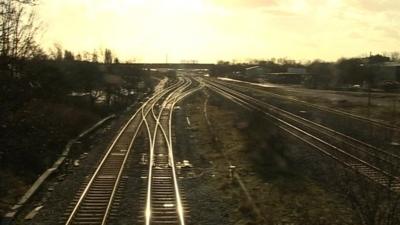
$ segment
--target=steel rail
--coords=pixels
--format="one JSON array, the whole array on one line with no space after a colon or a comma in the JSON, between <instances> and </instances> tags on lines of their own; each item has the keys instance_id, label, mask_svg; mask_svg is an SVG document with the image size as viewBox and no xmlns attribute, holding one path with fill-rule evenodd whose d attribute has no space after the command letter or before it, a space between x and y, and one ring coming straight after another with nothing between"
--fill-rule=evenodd
<instances>
[{"instance_id":1,"label":"steel rail","mask_svg":"<svg viewBox=\"0 0 400 225\"><path fill-rule=\"evenodd\" d=\"M175 168L175 163L173 154L172 139L172 116L175 104L182 99L187 96L202 88L202 87L197 88L183 92L183 90L190 86L192 83L191 79L190 81L178 91L173 95L175 96L170 95L163 104L165 106L160 113L161 116L163 110L169 105L170 112L169 115L169 126L168 138L166 132L161 123L159 127L164 137L167 141L169 164L171 168L172 172L172 176L174 184L175 195L176 201L176 208L180 224L183 225L185 224L184 215L184 211L179 189Z\"/></svg>"},{"instance_id":2,"label":"steel rail","mask_svg":"<svg viewBox=\"0 0 400 225\"><path fill-rule=\"evenodd\" d=\"M156 99L150 108L146 113L143 110L142 113L142 120L145 123L148 136L149 140L149 145L151 149L155 140L152 139L151 130L148 122L146 118L148 113L153 109L155 105L159 100L162 96L160 96L160 97ZM146 219L150 212L150 207L146 205L145 212ZM153 156L153 151L150 149L149 163L152 164ZM179 86L179 85L180 80L178 83L169 89L169 91ZM147 224L147 221L146 222Z\"/></svg>"},{"instance_id":3,"label":"steel rail","mask_svg":"<svg viewBox=\"0 0 400 225\"><path fill-rule=\"evenodd\" d=\"M122 135L128 127L137 116L140 111L151 101L158 95L163 93L165 91L160 91L162 92L157 92L150 98L141 106L121 129L111 145L106 152L106 153L97 167L95 171L79 198L65 224L67 225L71 224L79 208L87 194L90 188L94 181L97 177L104 164ZM131 140L129 144L129 148L126 153L121 167L122 170L119 170L117 178L111 194L112 199L114 197L116 188L120 180L121 174L123 169L126 162L126 159L130 152L133 143L140 128L140 124L135 131L135 133ZM105 224L109 211L111 207L112 200L111 198L107 205L106 210L102 220L102 225Z\"/></svg>"},{"instance_id":4,"label":"steel rail","mask_svg":"<svg viewBox=\"0 0 400 225\"><path fill-rule=\"evenodd\" d=\"M167 137L166 132L160 120L164 110L168 108L171 115L173 113L174 107L171 103L176 102L177 98L182 98L188 94L192 93L192 90L184 92L185 89L191 85L192 81L190 79L186 79L186 84L185 84L169 95L163 100L162 107L157 117L153 112L153 118L157 124L155 128L156 132L158 129L161 131L168 149L168 164L171 168L171 172L174 183L174 188L176 207L176 211L180 225L185 225L183 212L184 212L179 190L175 169L175 165L172 152L172 139ZM151 198L152 182L148 179L148 184L146 206L145 214L146 218L146 224L150 224L151 218L151 213L150 209L152 196ZM153 160L149 166L152 171ZM169 136L171 137L172 132L169 128ZM152 146L151 151L154 152L154 146ZM152 175L148 175L151 180ZM154 140L156 135L154 134ZM168 123L171 125L171 122Z\"/></svg>"},{"instance_id":5,"label":"steel rail","mask_svg":"<svg viewBox=\"0 0 400 225\"><path fill-rule=\"evenodd\" d=\"M152 169L154 162L154 146L155 142L156 130L155 129L154 136L152 137L150 128L146 118L147 117L147 113L144 115L142 112L143 117L143 121L145 122L149 139L150 146L149 165L149 170L148 181L147 198L146 202L148 201L151 196L151 183ZM152 205L146 204L145 209L145 217L146 221L145 223L147 224L151 221L149 220L151 213L151 206ZM148 112L153 111L154 108L156 103L160 100L161 96L152 104L152 105ZM170 91L182 85L181 79L178 83L168 90Z\"/></svg>"},{"instance_id":6,"label":"steel rail","mask_svg":"<svg viewBox=\"0 0 400 225\"><path fill-rule=\"evenodd\" d=\"M186 92L188 93L183 93L182 96L175 99L171 106L171 110L169 116L169 136L168 134L169 142L170 144L168 149L169 153L169 157L171 161L171 166L173 173L173 178L175 189L177 190L176 194L176 198L178 214L180 222L181 225L185 225L184 218L184 211L182 203L181 197L178 190L179 190L178 182L177 180L175 168L175 163L173 153L172 131L172 120L173 110L175 106L175 104L179 102L182 99L195 92L199 90L203 87L201 87L191 91Z\"/></svg>"},{"instance_id":7,"label":"steel rail","mask_svg":"<svg viewBox=\"0 0 400 225\"><path fill-rule=\"evenodd\" d=\"M262 108L260 108L251 104L240 98L230 94L220 89L218 89L222 91L217 92L225 96L226 95L232 97L229 99L233 99L236 102L243 103L241 104L246 104L250 107L255 110L257 110L274 119L297 130L308 136L312 137L315 139L336 149L340 149L318 138L313 135L306 133L308 132L303 131L299 128L298 128L275 116L262 110ZM213 87L211 88L214 90L219 88ZM349 154L342 150L341 150L342 153ZM365 163L369 164L366 162L365 162Z\"/></svg>"},{"instance_id":8,"label":"steel rail","mask_svg":"<svg viewBox=\"0 0 400 225\"><path fill-rule=\"evenodd\" d=\"M94 173L86 186L78 201L68 219L66 223L66 225L67 225L71 224L74 217L87 193L98 174L100 170L110 154L113 149L115 145L119 140L119 139L128 126L130 125L134 118L136 118L138 111L130 118L130 119L122 129L112 144L107 151L106 154L101 161L99 165L96 169ZM149 100L141 107L142 108Z\"/></svg>"},{"instance_id":9,"label":"steel rail","mask_svg":"<svg viewBox=\"0 0 400 225\"><path fill-rule=\"evenodd\" d=\"M375 147L366 143L334 130L294 114L287 111L279 108L267 103L261 101L252 97L236 91L227 89L237 95L243 96L256 104L261 105L265 107L269 110L275 111L276 113L280 113L281 115L294 122L299 123L303 126L314 131L334 139L340 144L346 144L353 147L349 149L354 152L354 150L359 151L355 154L364 153L375 159L385 163L390 167L389 169L394 171L400 163L400 158L399 156Z\"/></svg>"},{"instance_id":10,"label":"steel rail","mask_svg":"<svg viewBox=\"0 0 400 225\"><path fill-rule=\"evenodd\" d=\"M328 107L321 106L303 101L304 100L294 99L289 97L281 94L273 93L269 91L265 90L261 90L260 88L253 88L238 84L233 84L229 82L219 81L213 81L215 82L226 85L233 86L239 88L243 88L248 90L255 91L272 96L283 99L293 102L298 103L317 109L321 111L324 111L332 113L339 115L346 116L357 120L363 122L367 122L374 125L375 126L388 129L394 132L400 132L400 127L392 125L376 120L359 115L358 115L341 110L328 108Z\"/></svg>"},{"instance_id":11,"label":"steel rail","mask_svg":"<svg viewBox=\"0 0 400 225\"><path fill-rule=\"evenodd\" d=\"M142 119L144 122L146 126L149 139L150 145L151 147L152 143L151 132L146 119L147 114L154 108L154 106L159 100L163 95L159 95L155 100L150 108L146 113L143 107L142 110ZM179 86L181 81L180 81L173 85L172 85L166 89L164 95L170 91L175 88Z\"/></svg>"},{"instance_id":12,"label":"steel rail","mask_svg":"<svg viewBox=\"0 0 400 225\"><path fill-rule=\"evenodd\" d=\"M231 100L235 102L239 102L264 113L269 117L272 118L280 123L285 125L292 129L296 130L305 136L309 137L318 142L339 152L347 158L349 158L369 168L374 171L380 173L385 176L391 181L395 180L395 181L399 182L399 178L392 175L382 170L359 158L354 156L339 148L330 144L315 136L310 134L291 124L267 112L263 111L263 109L258 106L253 106L255 105L249 103L242 99L227 92L227 90L222 89L215 86L211 86L208 82L207 85L210 88L225 97L228 96ZM363 175L377 183L377 181L363 173ZM328 155L328 156L332 157L333 155L325 151L322 152ZM338 161L348 166L350 165L342 160ZM278 124L278 128L279 127L287 132L288 130L284 128ZM358 170L353 166L350 167L354 170ZM296 135L297 138L302 136ZM319 151L323 148L318 148ZM217 88L220 91L216 91ZM288 132L292 134L294 132ZM316 146L313 144L314 148ZM357 172L362 172L361 170ZM382 185L379 181L378 183ZM300 140L304 140L304 138Z\"/></svg>"},{"instance_id":13,"label":"steel rail","mask_svg":"<svg viewBox=\"0 0 400 225\"><path fill-rule=\"evenodd\" d=\"M280 113L287 118L293 121L298 123L302 123L302 125L331 137L337 140L345 143L360 151L365 153L376 159L390 164L394 167L397 165L400 165L400 157L392 153L388 152L366 143L344 134L322 125L309 120L267 103L261 101L252 97L236 91L228 89L232 93L247 98L252 101L259 105L263 106L270 110L274 110L278 113ZM377 155L377 153L381 154L383 155Z\"/></svg>"},{"instance_id":14,"label":"steel rail","mask_svg":"<svg viewBox=\"0 0 400 225\"><path fill-rule=\"evenodd\" d=\"M153 141L150 150L149 174L148 176L147 193L145 211L145 222L146 224L150 224L151 216L151 199L152 183L154 160L154 155L155 141L157 134L158 129L163 130L160 120L163 111L166 107L166 104L165 104L172 95L179 92L181 89L185 87L185 84L175 90L171 93L167 97L163 102L162 107L158 115L159 116L155 116L155 112L152 108L153 113L152 113L156 122L153 134ZM168 139L165 139L167 146L169 146ZM175 189L177 193L180 190L176 189Z\"/></svg>"},{"instance_id":15,"label":"steel rail","mask_svg":"<svg viewBox=\"0 0 400 225\"><path fill-rule=\"evenodd\" d=\"M143 120L141 120L135 132L134 137L135 138L132 138L130 145L129 145L127 154L125 154L124 160L119 172L117 180L114 185L114 187L111 195L109 201L106 211L106 212L103 218L102 225L106 223L107 217L111 208L113 200L119 184L119 181L122 175L122 173L124 169L124 165L125 165L129 154L131 150L136 137L140 129L143 122ZM167 88L167 89L162 91L155 99L157 99L155 102L173 88ZM178 84L175 84L171 86L174 86ZM147 112L145 116L149 113ZM151 99L148 100L152 100L152 97ZM153 103L152 108L154 105Z\"/></svg>"}]
</instances>

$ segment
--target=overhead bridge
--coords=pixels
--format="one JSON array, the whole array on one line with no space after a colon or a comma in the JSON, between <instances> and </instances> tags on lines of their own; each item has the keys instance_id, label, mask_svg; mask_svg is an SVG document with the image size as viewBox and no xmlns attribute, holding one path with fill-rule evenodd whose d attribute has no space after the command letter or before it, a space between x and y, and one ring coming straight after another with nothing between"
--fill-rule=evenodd
<instances>
[{"instance_id":1,"label":"overhead bridge","mask_svg":"<svg viewBox=\"0 0 400 225\"><path fill-rule=\"evenodd\" d=\"M209 69L216 65L214 64L202 64L184 63L133 63L132 65L144 68L155 69L161 68L174 69Z\"/></svg>"}]
</instances>

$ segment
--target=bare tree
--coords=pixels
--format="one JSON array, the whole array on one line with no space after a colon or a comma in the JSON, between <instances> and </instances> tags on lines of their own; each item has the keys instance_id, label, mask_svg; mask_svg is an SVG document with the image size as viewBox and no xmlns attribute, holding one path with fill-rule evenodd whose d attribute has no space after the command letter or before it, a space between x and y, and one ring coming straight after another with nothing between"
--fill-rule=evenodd
<instances>
[{"instance_id":1,"label":"bare tree","mask_svg":"<svg viewBox=\"0 0 400 225\"><path fill-rule=\"evenodd\" d=\"M51 59L61 61L63 58L63 49L61 45L62 44L56 43L55 43L53 48L48 51L50 51L50 55Z\"/></svg>"},{"instance_id":2,"label":"bare tree","mask_svg":"<svg viewBox=\"0 0 400 225\"><path fill-rule=\"evenodd\" d=\"M113 58L112 53L110 49L105 49L104 54L104 63L107 64L112 64Z\"/></svg>"},{"instance_id":3,"label":"bare tree","mask_svg":"<svg viewBox=\"0 0 400 225\"><path fill-rule=\"evenodd\" d=\"M75 59L74 55L72 51L65 50L64 53L64 60L69 61L74 61Z\"/></svg>"},{"instance_id":4,"label":"bare tree","mask_svg":"<svg viewBox=\"0 0 400 225\"><path fill-rule=\"evenodd\" d=\"M87 62L91 61L92 55L90 52L86 51L85 50L82 54L82 59L83 61L87 61Z\"/></svg>"},{"instance_id":5,"label":"bare tree","mask_svg":"<svg viewBox=\"0 0 400 225\"><path fill-rule=\"evenodd\" d=\"M97 63L98 61L98 54L96 50L94 50L92 54L92 62Z\"/></svg>"},{"instance_id":6,"label":"bare tree","mask_svg":"<svg viewBox=\"0 0 400 225\"><path fill-rule=\"evenodd\" d=\"M14 71L17 61L34 57L37 52L40 52L39 48L35 41L35 36L38 32L39 26L36 24L34 12L31 6L36 2L33 0L0 0L0 61L4 63L0 66Z\"/></svg>"},{"instance_id":7,"label":"bare tree","mask_svg":"<svg viewBox=\"0 0 400 225\"><path fill-rule=\"evenodd\" d=\"M82 57L81 54L77 54L75 58L75 60L80 61L82 61Z\"/></svg>"}]
</instances>

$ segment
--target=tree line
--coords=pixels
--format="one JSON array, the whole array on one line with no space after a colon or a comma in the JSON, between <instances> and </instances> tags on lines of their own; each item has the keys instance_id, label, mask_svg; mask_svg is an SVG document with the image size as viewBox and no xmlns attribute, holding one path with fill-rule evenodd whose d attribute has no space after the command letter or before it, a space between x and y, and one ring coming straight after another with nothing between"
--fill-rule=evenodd
<instances>
[{"instance_id":1,"label":"tree line","mask_svg":"<svg viewBox=\"0 0 400 225\"><path fill-rule=\"evenodd\" d=\"M85 51L78 53L74 53L73 51L65 49L59 44L55 44L53 49L51 49L49 54L41 57L45 57L43 59L62 61L62 60L71 61L80 61L97 63L112 64L119 64L120 62L119 58L114 55L111 49L106 48L104 49L94 50L91 52Z\"/></svg>"},{"instance_id":2,"label":"tree line","mask_svg":"<svg viewBox=\"0 0 400 225\"><path fill-rule=\"evenodd\" d=\"M382 74L381 67L384 63L400 63L400 53L396 52L392 52L390 55L384 54L379 54L361 57L345 58L341 58L335 62L329 62L321 60L317 60L305 62L301 62L284 58L265 60L251 60L244 63L240 63L225 61L220 61L210 69L210 76L228 76L234 78L242 79L251 81L255 81L258 77L252 76L246 73L246 69L257 66L263 69L263 73L284 73L288 71L288 68L304 68L307 72L307 76L305 76L303 83L306 87L313 88L336 88L356 85L373 87L378 85L377 82Z\"/></svg>"}]
</instances>

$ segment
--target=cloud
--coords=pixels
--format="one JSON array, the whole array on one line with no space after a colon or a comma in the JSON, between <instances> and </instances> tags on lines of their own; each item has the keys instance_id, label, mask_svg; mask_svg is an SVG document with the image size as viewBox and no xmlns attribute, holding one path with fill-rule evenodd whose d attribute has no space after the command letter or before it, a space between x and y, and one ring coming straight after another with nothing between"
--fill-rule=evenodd
<instances>
[{"instance_id":1,"label":"cloud","mask_svg":"<svg viewBox=\"0 0 400 225\"><path fill-rule=\"evenodd\" d=\"M397 11L397 13L400 9L400 1L396 0L348 0L348 4L356 8L356 9L368 11L371 13L383 12L392 11Z\"/></svg>"},{"instance_id":2,"label":"cloud","mask_svg":"<svg viewBox=\"0 0 400 225\"><path fill-rule=\"evenodd\" d=\"M172 0L166 1L160 0L43 0L44 4L40 5L42 19L49 25L43 41L44 45L52 46L54 42L59 42L66 48L77 51L90 50L100 47L109 47L126 59L132 56L149 61L164 61L167 51L172 61L189 58L207 62L223 59L227 60L248 58L289 57L300 59L320 58L333 60L342 56L352 56L371 51L393 51L398 50L399 31L394 28L400 27L400 14L392 9L397 7L399 0L374 1L370 0Z\"/></svg>"},{"instance_id":3,"label":"cloud","mask_svg":"<svg viewBox=\"0 0 400 225\"><path fill-rule=\"evenodd\" d=\"M279 17L292 17L298 15L295 13L290 11L284 10L277 8L265 8L260 11L268 15Z\"/></svg>"},{"instance_id":4,"label":"cloud","mask_svg":"<svg viewBox=\"0 0 400 225\"><path fill-rule=\"evenodd\" d=\"M374 28L376 29L375 30L379 31L377 32L382 32L382 35L386 37L392 38L398 41L400 40L400 32L392 27L382 26L378 26Z\"/></svg>"},{"instance_id":5,"label":"cloud","mask_svg":"<svg viewBox=\"0 0 400 225\"><path fill-rule=\"evenodd\" d=\"M217 5L226 7L243 8L251 8L268 7L275 6L279 0L210 0L210 2Z\"/></svg>"}]
</instances>

